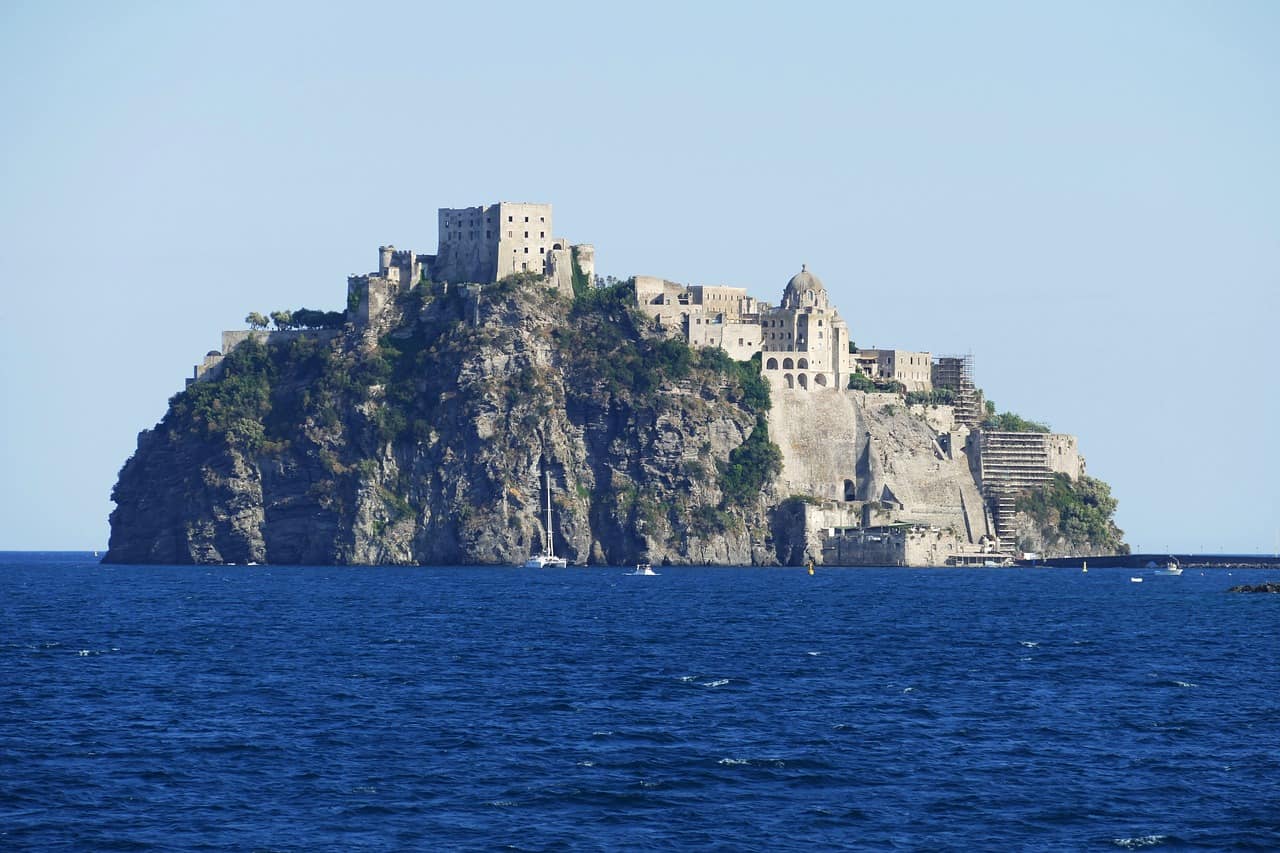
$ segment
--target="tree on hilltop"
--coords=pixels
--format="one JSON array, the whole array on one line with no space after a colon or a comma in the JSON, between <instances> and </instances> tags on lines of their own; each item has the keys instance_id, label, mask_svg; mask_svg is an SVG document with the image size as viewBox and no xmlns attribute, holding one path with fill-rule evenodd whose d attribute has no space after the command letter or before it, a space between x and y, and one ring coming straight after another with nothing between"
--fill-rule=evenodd
<instances>
[{"instance_id":1,"label":"tree on hilltop","mask_svg":"<svg viewBox=\"0 0 1280 853\"><path fill-rule=\"evenodd\" d=\"M293 324L292 317L292 312L288 311L277 310L270 313L271 320L275 323L278 330L286 330L292 328Z\"/></svg>"},{"instance_id":2,"label":"tree on hilltop","mask_svg":"<svg viewBox=\"0 0 1280 853\"><path fill-rule=\"evenodd\" d=\"M251 329L256 330L265 329L269 323L269 319L259 312L254 311L249 313L245 318L245 322L249 325Z\"/></svg>"}]
</instances>

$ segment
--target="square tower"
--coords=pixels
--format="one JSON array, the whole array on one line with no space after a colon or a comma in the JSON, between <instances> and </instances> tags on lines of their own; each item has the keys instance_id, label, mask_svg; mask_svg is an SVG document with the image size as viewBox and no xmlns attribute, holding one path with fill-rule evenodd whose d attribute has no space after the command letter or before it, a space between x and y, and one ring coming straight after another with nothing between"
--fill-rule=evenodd
<instances>
[{"instance_id":1,"label":"square tower","mask_svg":"<svg viewBox=\"0 0 1280 853\"><path fill-rule=\"evenodd\" d=\"M548 259L554 245L551 204L500 202L495 204L455 209L442 207L438 212L438 251L431 270L432 278L439 281L490 283L513 273L530 272L546 275Z\"/></svg>"}]
</instances>

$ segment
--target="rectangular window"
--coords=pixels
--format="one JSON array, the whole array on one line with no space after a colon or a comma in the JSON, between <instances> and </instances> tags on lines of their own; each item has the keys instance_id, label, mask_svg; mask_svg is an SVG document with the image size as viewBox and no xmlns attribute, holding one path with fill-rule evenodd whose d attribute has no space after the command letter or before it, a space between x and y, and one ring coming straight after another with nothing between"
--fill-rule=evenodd
<instances>
[{"instance_id":1,"label":"rectangular window","mask_svg":"<svg viewBox=\"0 0 1280 853\"><path fill-rule=\"evenodd\" d=\"M529 233L530 232L526 231L524 232L524 236L526 239L529 238Z\"/></svg>"},{"instance_id":2,"label":"rectangular window","mask_svg":"<svg viewBox=\"0 0 1280 853\"><path fill-rule=\"evenodd\" d=\"M543 247L539 247L539 252L540 254L544 254L545 252L545 248Z\"/></svg>"},{"instance_id":3,"label":"rectangular window","mask_svg":"<svg viewBox=\"0 0 1280 853\"><path fill-rule=\"evenodd\" d=\"M513 222L513 218L512 216L508 216L508 223Z\"/></svg>"},{"instance_id":4,"label":"rectangular window","mask_svg":"<svg viewBox=\"0 0 1280 853\"><path fill-rule=\"evenodd\" d=\"M527 224L529 221L529 217L525 215L524 220Z\"/></svg>"},{"instance_id":5,"label":"rectangular window","mask_svg":"<svg viewBox=\"0 0 1280 853\"><path fill-rule=\"evenodd\" d=\"M540 231L540 238L545 238L545 233L544 231Z\"/></svg>"},{"instance_id":6,"label":"rectangular window","mask_svg":"<svg viewBox=\"0 0 1280 853\"><path fill-rule=\"evenodd\" d=\"M509 230L508 231L508 238L512 238L513 236L513 231Z\"/></svg>"},{"instance_id":7,"label":"rectangular window","mask_svg":"<svg viewBox=\"0 0 1280 853\"><path fill-rule=\"evenodd\" d=\"M527 254L529 253L529 249L528 247L524 247L524 253Z\"/></svg>"}]
</instances>

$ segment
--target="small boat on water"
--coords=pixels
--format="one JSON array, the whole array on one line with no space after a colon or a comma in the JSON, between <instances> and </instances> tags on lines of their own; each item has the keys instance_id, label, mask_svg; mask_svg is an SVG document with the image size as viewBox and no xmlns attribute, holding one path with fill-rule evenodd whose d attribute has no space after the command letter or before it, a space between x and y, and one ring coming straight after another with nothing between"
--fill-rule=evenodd
<instances>
[{"instance_id":1,"label":"small boat on water","mask_svg":"<svg viewBox=\"0 0 1280 853\"><path fill-rule=\"evenodd\" d=\"M1130 576L1130 581L1134 583L1142 583L1144 579L1142 577Z\"/></svg>"},{"instance_id":2,"label":"small boat on water","mask_svg":"<svg viewBox=\"0 0 1280 853\"><path fill-rule=\"evenodd\" d=\"M1183 569L1176 558L1171 556L1163 569L1157 573L1163 575L1179 576L1183 573Z\"/></svg>"},{"instance_id":3,"label":"small boat on water","mask_svg":"<svg viewBox=\"0 0 1280 853\"><path fill-rule=\"evenodd\" d=\"M650 562L648 561L644 561L635 565L635 570L629 574L639 576L656 576L659 574L654 571Z\"/></svg>"},{"instance_id":4,"label":"small boat on water","mask_svg":"<svg viewBox=\"0 0 1280 853\"><path fill-rule=\"evenodd\" d=\"M524 568L567 568L567 559L555 556L554 552L552 531L551 498L549 472L544 472L546 503L545 548L542 554L532 556L524 564Z\"/></svg>"}]
</instances>

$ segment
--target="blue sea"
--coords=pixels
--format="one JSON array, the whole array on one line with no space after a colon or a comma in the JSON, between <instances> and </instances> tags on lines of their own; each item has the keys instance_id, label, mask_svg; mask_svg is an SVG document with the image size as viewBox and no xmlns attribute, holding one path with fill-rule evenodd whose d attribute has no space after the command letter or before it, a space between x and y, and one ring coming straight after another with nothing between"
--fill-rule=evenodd
<instances>
[{"instance_id":1,"label":"blue sea","mask_svg":"<svg viewBox=\"0 0 1280 853\"><path fill-rule=\"evenodd\" d=\"M1280 579L1276 570L1189 570L1180 578L1122 569L817 569L658 568L658 577L635 577L616 567L536 572L512 568L132 567L98 565L88 554L0 554L0 850L626 850L935 849L955 850L1280 849L1280 596L1227 594L1230 585Z\"/></svg>"}]
</instances>

